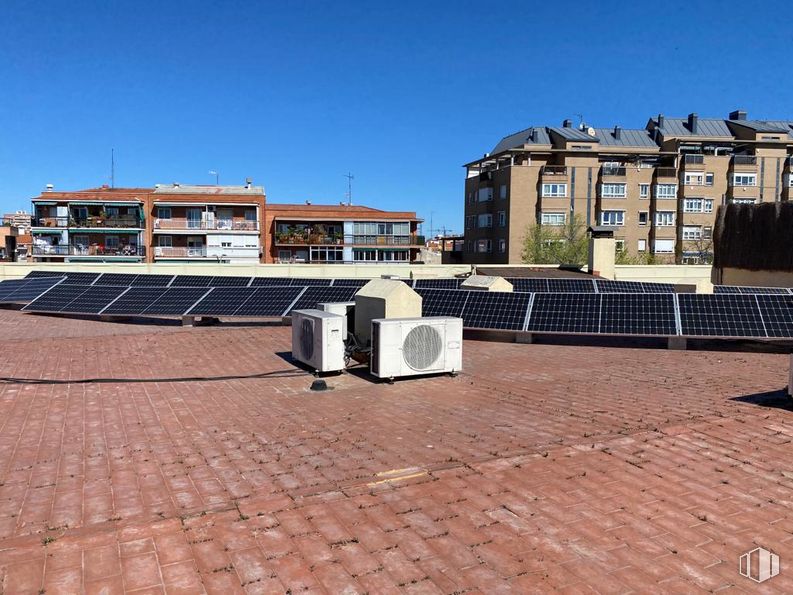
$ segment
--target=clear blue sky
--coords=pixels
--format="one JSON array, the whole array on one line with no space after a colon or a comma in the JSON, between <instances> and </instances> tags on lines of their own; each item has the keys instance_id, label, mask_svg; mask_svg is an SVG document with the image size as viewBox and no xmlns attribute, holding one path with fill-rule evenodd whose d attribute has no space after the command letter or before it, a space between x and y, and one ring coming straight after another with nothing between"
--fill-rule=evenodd
<instances>
[{"instance_id":1,"label":"clear blue sky","mask_svg":"<svg viewBox=\"0 0 793 595\"><path fill-rule=\"evenodd\" d=\"M721 116L740 106L756 118L793 118L793 89L788 68L793 41L788 2L458 2L270 2L150 0L99 2L4 0L0 20L0 210L29 208L29 199L51 182L59 189L79 189L109 182L111 146L116 150L116 186L149 186L155 183L213 183L209 169L218 169L221 183L242 183L246 175L265 186L270 202L344 200L347 170L354 172L353 201L380 208L414 210L437 227L462 228L463 164L490 150L502 136L531 125L556 124L579 113L593 126L643 127L650 114Z\"/></svg>"}]
</instances>

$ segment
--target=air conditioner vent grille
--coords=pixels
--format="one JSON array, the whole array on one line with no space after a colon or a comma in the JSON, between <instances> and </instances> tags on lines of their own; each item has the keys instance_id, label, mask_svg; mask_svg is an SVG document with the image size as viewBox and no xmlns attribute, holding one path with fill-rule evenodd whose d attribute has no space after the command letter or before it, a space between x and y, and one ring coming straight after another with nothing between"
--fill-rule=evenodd
<instances>
[{"instance_id":1,"label":"air conditioner vent grille","mask_svg":"<svg viewBox=\"0 0 793 595\"><path fill-rule=\"evenodd\" d=\"M305 360L310 360L313 358L314 346L314 323L311 319L304 318L302 321L300 339L300 347L302 355Z\"/></svg>"},{"instance_id":2,"label":"air conditioner vent grille","mask_svg":"<svg viewBox=\"0 0 793 595\"><path fill-rule=\"evenodd\" d=\"M406 363L414 370L424 370L429 368L437 361L441 354L443 349L443 340L437 329L429 325L421 325L415 327L408 332L403 344L403 356Z\"/></svg>"}]
</instances>

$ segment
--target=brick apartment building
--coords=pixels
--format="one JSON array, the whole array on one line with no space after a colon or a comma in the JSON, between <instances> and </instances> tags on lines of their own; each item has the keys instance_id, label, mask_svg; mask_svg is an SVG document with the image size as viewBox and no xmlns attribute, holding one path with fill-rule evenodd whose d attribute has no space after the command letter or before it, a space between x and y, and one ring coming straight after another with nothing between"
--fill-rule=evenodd
<instances>
[{"instance_id":1,"label":"brick apartment building","mask_svg":"<svg viewBox=\"0 0 793 595\"><path fill-rule=\"evenodd\" d=\"M249 182L245 186L157 185L153 188L99 188L66 192L49 189L33 200L32 244L31 257L37 262L223 262L238 263L311 262L411 262L417 259L421 237L416 234L419 221L413 212L390 212L359 206L346 206L266 204L264 189Z\"/></svg>"},{"instance_id":2,"label":"brick apartment building","mask_svg":"<svg viewBox=\"0 0 793 595\"><path fill-rule=\"evenodd\" d=\"M533 127L505 137L483 158L466 164L464 261L471 263L519 263L528 226L535 223L559 227L575 218L590 226L596 224L614 227L618 248L635 257L652 253L659 262L707 263L712 255L712 235L717 205L729 203L787 201L793 193L793 121L748 120L746 112L733 111L727 119L700 118L694 112L685 118L651 117L643 129L574 127L568 119L559 127Z\"/></svg>"}]
</instances>

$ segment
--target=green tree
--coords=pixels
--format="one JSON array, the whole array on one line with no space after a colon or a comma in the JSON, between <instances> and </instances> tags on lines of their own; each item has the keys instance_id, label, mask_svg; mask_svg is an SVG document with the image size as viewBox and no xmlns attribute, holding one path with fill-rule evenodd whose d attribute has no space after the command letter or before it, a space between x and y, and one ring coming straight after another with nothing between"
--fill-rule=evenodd
<instances>
[{"instance_id":1,"label":"green tree","mask_svg":"<svg viewBox=\"0 0 793 595\"><path fill-rule=\"evenodd\" d=\"M529 264L562 264L584 266L588 260L588 243L586 223L577 215L562 226L552 226L535 223L529 226L524 243L522 258L523 262Z\"/></svg>"}]
</instances>

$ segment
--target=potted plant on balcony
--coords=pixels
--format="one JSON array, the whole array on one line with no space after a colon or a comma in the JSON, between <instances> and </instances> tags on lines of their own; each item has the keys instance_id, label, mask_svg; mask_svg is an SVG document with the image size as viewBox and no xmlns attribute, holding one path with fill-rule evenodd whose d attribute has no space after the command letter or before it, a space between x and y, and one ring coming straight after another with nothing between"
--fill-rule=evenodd
<instances>
[{"instance_id":1,"label":"potted plant on balcony","mask_svg":"<svg viewBox=\"0 0 793 595\"><path fill-rule=\"evenodd\" d=\"M342 244L344 236L343 232L336 232L333 234L333 238L336 244Z\"/></svg>"}]
</instances>

